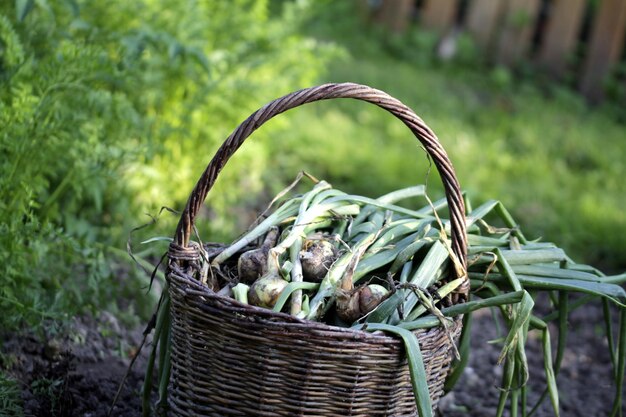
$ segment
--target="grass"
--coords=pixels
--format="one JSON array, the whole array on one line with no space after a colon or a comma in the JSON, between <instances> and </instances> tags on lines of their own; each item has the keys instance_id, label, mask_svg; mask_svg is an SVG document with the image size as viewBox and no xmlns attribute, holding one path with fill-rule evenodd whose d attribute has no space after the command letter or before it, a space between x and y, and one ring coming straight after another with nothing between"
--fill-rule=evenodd
<instances>
[{"instance_id":1,"label":"grass","mask_svg":"<svg viewBox=\"0 0 626 417\"><path fill-rule=\"evenodd\" d=\"M579 96L562 86L548 85L528 77L516 77L506 69L489 67L479 63L466 40L462 38L460 60L446 65L429 59L433 38L418 32L392 38L357 22L347 23L340 29L324 26L324 19L319 20L306 31L322 40L335 42L350 52L350 57L333 63L319 82L358 82L381 89L400 99L416 111L437 134L453 160L462 186L476 202L499 198L532 236L554 241L580 260L614 272L626 268L626 237L617 231L626 229L626 182L626 148L623 141L626 130L606 108L590 109ZM342 101L321 103L294 110L289 116L294 124L269 145L277 163L267 176L288 178L303 168L343 189L366 195L379 195L393 189L423 182L427 171L425 156L405 126L385 112L364 103ZM438 178L433 174L430 183L436 197L441 194Z\"/></svg>"},{"instance_id":2,"label":"grass","mask_svg":"<svg viewBox=\"0 0 626 417\"><path fill-rule=\"evenodd\" d=\"M17 382L17 381L1 371L0 372L0 415L8 417L19 417L23 416L23 412L21 396L21 391Z\"/></svg>"}]
</instances>

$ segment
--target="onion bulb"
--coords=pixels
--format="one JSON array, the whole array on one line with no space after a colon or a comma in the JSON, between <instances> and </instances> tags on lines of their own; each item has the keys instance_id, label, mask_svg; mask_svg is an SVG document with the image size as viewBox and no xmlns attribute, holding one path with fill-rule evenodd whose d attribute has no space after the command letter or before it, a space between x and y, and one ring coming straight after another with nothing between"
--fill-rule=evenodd
<instances>
[{"instance_id":1,"label":"onion bulb","mask_svg":"<svg viewBox=\"0 0 626 417\"><path fill-rule=\"evenodd\" d=\"M288 282L279 276L279 274L275 271L271 271L258 279L252 284L248 293L248 300L251 305L267 308L273 308L280 295L288 284Z\"/></svg>"},{"instance_id":2,"label":"onion bulb","mask_svg":"<svg viewBox=\"0 0 626 417\"><path fill-rule=\"evenodd\" d=\"M241 255L238 260L238 275L240 282L250 284L267 272L267 260L269 251L276 243L278 236L278 227L274 227L269 230L263 243L259 248L248 251Z\"/></svg>"},{"instance_id":3,"label":"onion bulb","mask_svg":"<svg viewBox=\"0 0 626 417\"><path fill-rule=\"evenodd\" d=\"M338 255L338 251L332 243L324 239L316 239L314 240L306 240L304 243L305 250L300 252L300 258L303 276L306 281L313 282L321 282L326 275L330 267L336 259Z\"/></svg>"},{"instance_id":4,"label":"onion bulb","mask_svg":"<svg viewBox=\"0 0 626 417\"><path fill-rule=\"evenodd\" d=\"M340 290L337 296L337 313L341 319L349 323L352 323L371 312L388 296L389 292L385 287L377 284L371 284L369 285L360 287L352 291L346 291Z\"/></svg>"}]
</instances>

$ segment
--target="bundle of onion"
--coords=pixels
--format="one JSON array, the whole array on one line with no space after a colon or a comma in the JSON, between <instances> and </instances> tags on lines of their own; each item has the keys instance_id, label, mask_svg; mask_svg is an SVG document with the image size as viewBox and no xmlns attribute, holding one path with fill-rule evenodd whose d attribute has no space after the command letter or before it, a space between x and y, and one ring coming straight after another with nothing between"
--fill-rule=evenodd
<instances>
[{"instance_id":1,"label":"bundle of onion","mask_svg":"<svg viewBox=\"0 0 626 417\"><path fill-rule=\"evenodd\" d=\"M351 195L332 188L327 182L320 181L308 192L284 201L274 212L216 257L210 265L219 277L221 266L245 247L252 244L254 248L239 255L237 281L251 285L247 299L250 304L279 311L284 309L297 317L349 325L368 315L393 292L403 280L418 288L431 287L447 275L450 253L441 241L447 239L444 225L433 215L433 211L446 205L440 201L416 211L407 209L394 204L403 199L424 195L424 186L419 186L400 190L375 199ZM420 305L409 296L407 313ZM402 271L401 281L393 279ZM424 262L431 267L421 266Z\"/></svg>"},{"instance_id":2,"label":"bundle of onion","mask_svg":"<svg viewBox=\"0 0 626 417\"><path fill-rule=\"evenodd\" d=\"M232 296L240 302L289 313L300 318L366 330L396 333L404 340L419 411L422 417L431 415L427 384L418 378L422 363L418 345L411 331L449 324L452 317L463 315L467 324L473 311L482 308L498 309L509 330L501 342L504 371L497 416L502 416L509 397L512 414L527 403L525 386L527 382L525 344L529 331L538 331L543 347L547 386L536 406L549 396L557 416L559 408L556 378L564 353L568 312L593 299L602 299L616 394L612 417L621 410L626 364L626 291L620 286L626 282L626 275L606 276L593 267L575 263L555 244L527 240L507 210L498 201L490 201L472 210L470 201L466 199L471 300L463 304L443 307L439 301L458 288L465 278L447 279L456 267L448 239L449 222L440 212L446 210L446 200L428 201L422 208L411 210L394 204L406 198L425 197L423 185L399 190L376 199L346 194L320 180L309 192L285 200L241 238L231 245L205 257L202 280L221 295ZM554 311L542 317L533 314L534 294L539 291L548 292ZM559 331L556 355L553 360L548 324L555 320ZM157 332L165 333L168 298L166 292L157 323ZM466 360L459 360L456 364L445 388L450 390L462 373ZM467 358L470 334L465 325L459 344L460 358ZM620 314L620 326L615 339L610 305L618 306ZM585 293L574 302L569 301L571 292ZM487 220L499 223L499 228L489 224ZM154 362L156 342L151 357Z\"/></svg>"}]
</instances>

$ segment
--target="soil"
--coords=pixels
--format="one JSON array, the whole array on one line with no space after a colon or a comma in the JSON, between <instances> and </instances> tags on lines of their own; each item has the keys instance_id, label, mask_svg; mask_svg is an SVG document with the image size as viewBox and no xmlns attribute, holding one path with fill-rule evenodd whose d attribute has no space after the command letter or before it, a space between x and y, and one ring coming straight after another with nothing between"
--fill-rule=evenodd
<instances>
[{"instance_id":1,"label":"soil","mask_svg":"<svg viewBox=\"0 0 626 417\"><path fill-rule=\"evenodd\" d=\"M143 338L143 327L128 329L121 325L113 315L105 313L96 318L88 317L77 318L59 333L44 340L31 334L9 335L2 344L5 361L10 363L9 373L21 383L24 416L59 417L79 416L86 417L103 417L107 415L120 383ZM141 415L141 403L140 396L149 348L145 348L138 356L125 384L111 416L132 417Z\"/></svg>"},{"instance_id":2,"label":"soil","mask_svg":"<svg viewBox=\"0 0 626 417\"><path fill-rule=\"evenodd\" d=\"M610 415L616 389L613 381L610 355L604 329L604 321L601 304L594 302L572 312L568 321L568 332L566 348L560 372L557 378L561 417L606 417ZM500 351L499 345L487 343L498 337L490 312L485 310L475 313L472 331L471 352L469 364L454 390L446 395L440 402L440 412L446 417L474 416L479 417L494 416L496 412L502 373L502 367L496 364ZM545 378L541 340L536 332L530 332L527 344L527 356L529 364L530 379L527 386L530 391L528 405L532 407L545 387ZM548 397L533 416L543 417L556 416L550 401ZM549 327L552 338L553 356L558 332L557 328ZM626 416L626 403L622 411Z\"/></svg>"},{"instance_id":3,"label":"soil","mask_svg":"<svg viewBox=\"0 0 626 417\"><path fill-rule=\"evenodd\" d=\"M31 334L8 335L3 343L4 357L9 359L10 366L9 373L19 380L23 389L22 398L26 416L69 416L102 417L106 416L119 384L142 339L142 327L126 329L109 313L96 318L83 317L75 320L63 334L42 341ZM558 379L562 416L606 417L610 412L615 389L612 382L610 361L607 344L602 331L602 310L600 305L592 304L573 312L569 322L570 332L562 368ZM467 367L456 388L441 400L440 414L447 417L476 416L486 417L495 415L502 368L496 364L499 347L486 342L498 336L489 312L479 312L475 317L472 332L472 353ZM141 415L140 392L149 349L145 349L138 357L133 370L129 375L118 402L111 415L126 417ZM529 337L527 352L531 374L529 404L533 404L544 386L542 352L539 338ZM548 399L535 415L542 417L555 415ZM558 334L554 328L551 335Z\"/></svg>"}]
</instances>

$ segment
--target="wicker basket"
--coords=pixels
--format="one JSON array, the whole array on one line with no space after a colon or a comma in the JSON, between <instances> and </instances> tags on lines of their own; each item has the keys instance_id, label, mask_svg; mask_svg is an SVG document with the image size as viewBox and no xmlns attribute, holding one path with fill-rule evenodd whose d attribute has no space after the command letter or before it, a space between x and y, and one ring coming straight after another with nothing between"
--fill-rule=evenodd
<instances>
[{"instance_id":1,"label":"wicker basket","mask_svg":"<svg viewBox=\"0 0 626 417\"><path fill-rule=\"evenodd\" d=\"M420 141L435 163L443 182L450 211L452 249L464 268L467 248L463 199L450 161L434 134L412 110L385 93L362 85L346 83L324 85L295 92L273 101L254 113L233 132L219 149L192 192L176 230L175 240L170 247L168 277L171 302L172 347L169 398L170 415L182 416L418 416L402 342L388 335L335 327L239 303L233 299L217 296L192 277L200 256L190 240L194 219L223 166L251 133L273 116L306 103L333 98L353 98L376 104L403 121ZM443 391L443 385L452 360L450 339L440 327L416 332L426 367L430 396L435 407ZM448 302L462 302L467 298L468 282ZM460 333L461 323L458 318L451 330L455 336Z\"/></svg>"}]
</instances>

